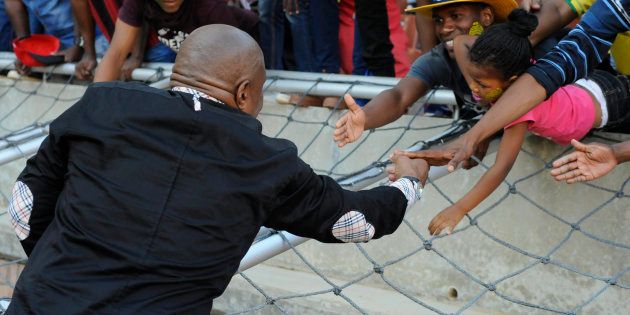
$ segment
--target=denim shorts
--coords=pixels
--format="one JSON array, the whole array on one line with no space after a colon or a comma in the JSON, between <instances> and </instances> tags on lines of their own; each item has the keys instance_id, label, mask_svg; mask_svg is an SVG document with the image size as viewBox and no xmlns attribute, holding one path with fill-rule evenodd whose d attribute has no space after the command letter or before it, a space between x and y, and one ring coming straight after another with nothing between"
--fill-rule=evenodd
<instances>
[{"instance_id":1,"label":"denim shorts","mask_svg":"<svg viewBox=\"0 0 630 315\"><path fill-rule=\"evenodd\" d=\"M595 70L588 78L597 83L600 87L604 95L606 102L606 107L608 111L608 123L600 130L612 132L630 133L630 76L612 74L608 72L599 70Z\"/></svg>"}]
</instances>

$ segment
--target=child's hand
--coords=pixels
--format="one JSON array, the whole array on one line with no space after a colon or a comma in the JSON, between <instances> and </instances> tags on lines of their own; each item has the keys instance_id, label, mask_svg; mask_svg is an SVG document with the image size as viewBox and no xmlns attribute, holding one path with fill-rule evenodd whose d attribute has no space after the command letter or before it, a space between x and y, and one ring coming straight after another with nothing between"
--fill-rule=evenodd
<instances>
[{"instance_id":1,"label":"child's hand","mask_svg":"<svg viewBox=\"0 0 630 315\"><path fill-rule=\"evenodd\" d=\"M439 235L442 230L446 228L448 235L452 233L454 229L464 216L468 212L456 204L450 206L443 210L434 217L430 223L428 227L429 231L431 235Z\"/></svg>"}]
</instances>

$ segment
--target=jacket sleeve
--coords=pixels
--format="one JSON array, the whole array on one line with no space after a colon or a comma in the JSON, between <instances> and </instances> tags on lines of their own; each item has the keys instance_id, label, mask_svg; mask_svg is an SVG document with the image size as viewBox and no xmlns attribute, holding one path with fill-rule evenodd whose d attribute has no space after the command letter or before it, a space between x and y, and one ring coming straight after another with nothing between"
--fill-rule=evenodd
<instances>
[{"instance_id":1,"label":"jacket sleeve","mask_svg":"<svg viewBox=\"0 0 630 315\"><path fill-rule=\"evenodd\" d=\"M331 177L316 175L307 164L298 159L298 170L292 179L277 198L276 205L264 226L280 230L284 230L296 235L316 239L323 242L366 242L373 238L378 238L394 232L402 221L407 207L414 203L417 198L413 186L403 186L412 182L407 179L403 179L389 187L385 186L357 192L342 189Z\"/></svg>"},{"instance_id":2,"label":"jacket sleeve","mask_svg":"<svg viewBox=\"0 0 630 315\"><path fill-rule=\"evenodd\" d=\"M537 61L537 64L527 70L545 89L549 98L559 87L572 83L587 76L606 56L617 34L630 30L630 0L598 0L583 16L581 22L546 55Z\"/></svg>"},{"instance_id":3,"label":"jacket sleeve","mask_svg":"<svg viewBox=\"0 0 630 315\"><path fill-rule=\"evenodd\" d=\"M50 124L49 134L42 143L37 153L28 159L25 167L18 177L14 186L7 211L13 228L20 241L25 253L29 255L44 232L53 219L57 200L64 185L64 179L67 169L68 147L66 139L69 125L75 118L75 114L79 107L79 101Z\"/></svg>"}]
</instances>

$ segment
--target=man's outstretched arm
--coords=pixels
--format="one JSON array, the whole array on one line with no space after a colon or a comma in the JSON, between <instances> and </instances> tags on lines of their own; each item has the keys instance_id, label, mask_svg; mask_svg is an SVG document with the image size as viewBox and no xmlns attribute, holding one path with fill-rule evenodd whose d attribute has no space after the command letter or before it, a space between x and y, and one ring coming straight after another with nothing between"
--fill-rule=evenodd
<instances>
[{"instance_id":1,"label":"man's outstretched arm","mask_svg":"<svg viewBox=\"0 0 630 315\"><path fill-rule=\"evenodd\" d=\"M264 225L277 230L284 230L299 236L317 239L322 242L364 242L393 233L401 223L406 210L419 198L420 190L428 175L428 164L422 160L412 160L404 156L398 156L391 158L396 164L397 175L400 179L388 186L377 187L369 190L354 192L342 189L331 177L317 175L302 161L298 160L298 170L293 178L276 198L276 205Z\"/></svg>"}]
</instances>

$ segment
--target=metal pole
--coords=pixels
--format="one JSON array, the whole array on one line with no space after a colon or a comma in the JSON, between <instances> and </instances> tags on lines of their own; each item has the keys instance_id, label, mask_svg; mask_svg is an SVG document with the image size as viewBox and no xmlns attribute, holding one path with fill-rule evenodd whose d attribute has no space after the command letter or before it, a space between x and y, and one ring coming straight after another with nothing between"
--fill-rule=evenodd
<instances>
[{"instance_id":1,"label":"metal pole","mask_svg":"<svg viewBox=\"0 0 630 315\"><path fill-rule=\"evenodd\" d=\"M349 90L354 97L371 99L381 92L397 84L400 78L374 77L320 73L312 73L288 71L267 70L267 80L265 84L266 91L290 93L308 93L312 95L327 96L341 96ZM135 69L132 74L132 80L150 82L165 78L169 78L171 74L172 64L166 63L144 63L142 68ZM454 95L451 90L443 89L438 89L428 93L417 102L422 103L428 102L432 103L453 105L456 103ZM75 66L71 63L61 64L61 65L33 68L32 71L40 73L48 73L66 75L73 75ZM0 52L0 69L13 69L13 62L15 58L14 53Z\"/></svg>"}]
</instances>

